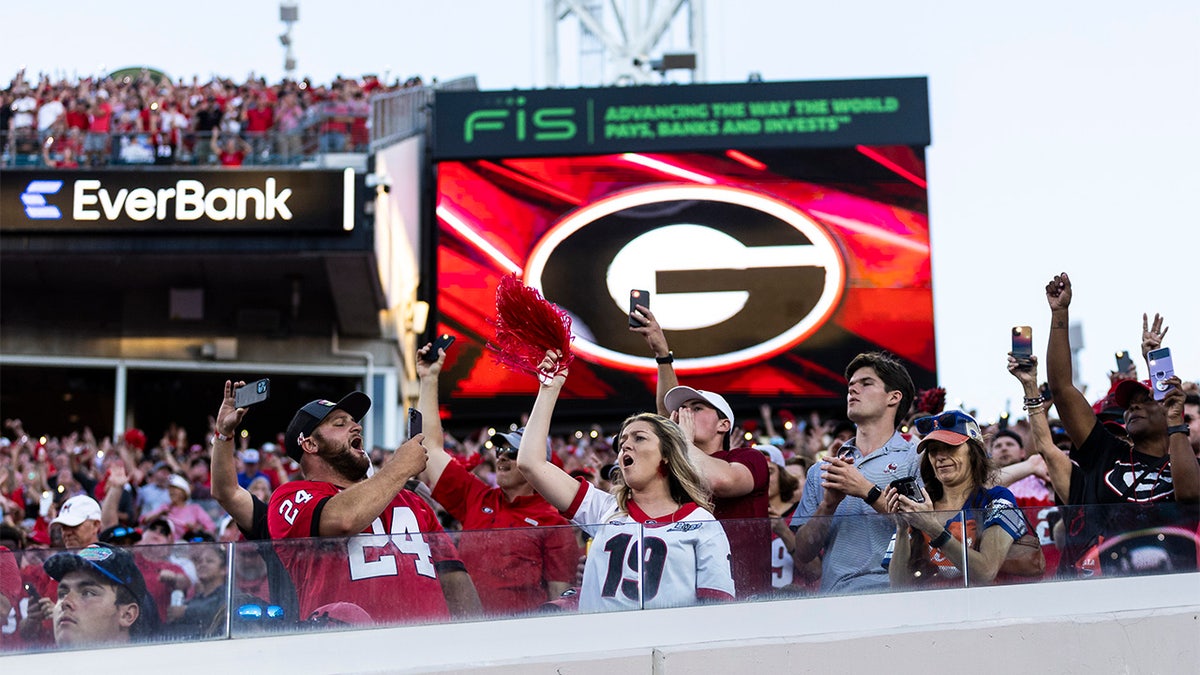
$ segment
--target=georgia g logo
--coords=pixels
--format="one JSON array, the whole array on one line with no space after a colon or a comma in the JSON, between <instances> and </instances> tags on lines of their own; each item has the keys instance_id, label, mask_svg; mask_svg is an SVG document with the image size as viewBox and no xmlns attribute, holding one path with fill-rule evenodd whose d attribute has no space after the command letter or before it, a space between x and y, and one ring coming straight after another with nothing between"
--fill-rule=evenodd
<instances>
[{"instance_id":1,"label":"georgia g logo","mask_svg":"<svg viewBox=\"0 0 1200 675\"><path fill-rule=\"evenodd\" d=\"M677 355L676 369L694 372L719 370L755 362L792 348L816 331L833 314L845 286L845 267L836 243L824 229L794 207L760 193L726 186L668 185L633 189L610 196L569 214L543 237L531 254L524 275L524 281L573 315L574 349L587 360L627 370L652 370L657 367L642 337L627 328L629 289L641 288L651 291L651 308Z\"/></svg>"}]
</instances>

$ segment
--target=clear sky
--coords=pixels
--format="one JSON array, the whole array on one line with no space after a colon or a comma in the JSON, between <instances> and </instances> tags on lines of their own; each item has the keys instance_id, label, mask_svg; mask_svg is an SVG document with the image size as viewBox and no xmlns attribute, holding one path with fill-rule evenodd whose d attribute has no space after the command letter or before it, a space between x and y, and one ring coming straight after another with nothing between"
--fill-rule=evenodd
<instances>
[{"instance_id":1,"label":"clear sky","mask_svg":"<svg viewBox=\"0 0 1200 675\"><path fill-rule=\"evenodd\" d=\"M869 0L826 3L777 0L708 0L708 81L741 82L753 70L772 80L925 75L930 79L933 137L928 166L939 371L951 404L960 399L989 417L1020 404L1020 389L1004 367L1011 325L1033 325L1035 353L1043 355L1049 320L1042 287L1055 272L1068 271L1076 284L1072 318L1083 323L1084 348L1079 374L1093 398L1105 388L1115 349L1139 350L1142 311L1166 315L1176 369L1186 379L1200 379L1200 212L1200 2L1188 0L1057 2L1017 0L999 6L965 2ZM0 42L0 76L7 80L24 64L31 73L88 74L130 65L152 65L177 77L261 74L273 81L283 76L278 2L263 0L210 0L204 3L63 0L55 3L6 3ZM322 80L367 73L446 79L474 73L485 90L545 85L543 0L471 1L301 0L293 34L299 74ZM562 85L579 84L578 68L564 68Z\"/></svg>"}]
</instances>

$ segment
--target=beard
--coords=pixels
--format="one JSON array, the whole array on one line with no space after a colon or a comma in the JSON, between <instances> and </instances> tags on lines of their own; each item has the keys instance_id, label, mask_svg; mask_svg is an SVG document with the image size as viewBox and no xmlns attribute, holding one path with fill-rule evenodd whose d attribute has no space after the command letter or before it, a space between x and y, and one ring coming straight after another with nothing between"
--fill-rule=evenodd
<instances>
[{"instance_id":1,"label":"beard","mask_svg":"<svg viewBox=\"0 0 1200 675\"><path fill-rule=\"evenodd\" d=\"M370 464L370 459L363 453L354 449L347 444L333 446L322 444L319 455L329 467L352 482L358 482L365 478Z\"/></svg>"}]
</instances>

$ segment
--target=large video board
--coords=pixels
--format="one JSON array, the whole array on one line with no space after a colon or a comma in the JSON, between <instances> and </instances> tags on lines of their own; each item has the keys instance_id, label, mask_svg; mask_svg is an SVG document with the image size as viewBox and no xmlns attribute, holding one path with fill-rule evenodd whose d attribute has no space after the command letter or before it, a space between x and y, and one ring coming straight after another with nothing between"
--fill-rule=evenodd
<instances>
[{"instance_id":1,"label":"large video board","mask_svg":"<svg viewBox=\"0 0 1200 675\"><path fill-rule=\"evenodd\" d=\"M936 381L924 151L923 144L863 145L844 135L835 147L722 146L720 138L701 151L644 151L629 142L624 151L593 155L500 157L481 151L480 158L441 161L437 169L437 330L459 335L454 362L443 380L443 399L455 414L516 414L527 406L534 386L530 378L503 370L483 347L492 334L495 289L500 278L512 272L573 315L575 360L562 407L582 413L623 413L653 407L656 365L644 340L627 328L629 289L650 290L652 310L664 327L682 383L721 392L742 409L759 401L838 405L844 395L843 367L858 352L883 348L905 359L921 387Z\"/></svg>"}]
</instances>

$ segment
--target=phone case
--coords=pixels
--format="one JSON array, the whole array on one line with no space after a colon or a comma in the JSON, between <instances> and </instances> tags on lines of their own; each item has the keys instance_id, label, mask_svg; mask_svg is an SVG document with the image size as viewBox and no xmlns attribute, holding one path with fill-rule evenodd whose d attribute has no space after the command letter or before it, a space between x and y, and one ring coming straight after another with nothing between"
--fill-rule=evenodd
<instances>
[{"instance_id":1,"label":"phone case","mask_svg":"<svg viewBox=\"0 0 1200 675\"><path fill-rule=\"evenodd\" d=\"M1032 356L1032 329L1028 326L1015 326L1012 331L1012 355L1019 360L1029 360Z\"/></svg>"},{"instance_id":2,"label":"phone case","mask_svg":"<svg viewBox=\"0 0 1200 675\"><path fill-rule=\"evenodd\" d=\"M646 290L634 289L630 291L629 306L629 327L641 327L645 324L634 318L633 314L638 304L649 309L650 303L650 293Z\"/></svg>"},{"instance_id":3,"label":"phone case","mask_svg":"<svg viewBox=\"0 0 1200 675\"><path fill-rule=\"evenodd\" d=\"M1155 400L1162 400L1171 389L1164 381L1174 376L1173 363L1169 347L1150 351L1147 355L1148 362L1150 369L1151 388Z\"/></svg>"},{"instance_id":4,"label":"phone case","mask_svg":"<svg viewBox=\"0 0 1200 675\"><path fill-rule=\"evenodd\" d=\"M422 414L416 408L408 408L408 438L411 438L416 435L422 433Z\"/></svg>"},{"instance_id":5,"label":"phone case","mask_svg":"<svg viewBox=\"0 0 1200 675\"><path fill-rule=\"evenodd\" d=\"M243 408L260 403L267 400L270 394L270 380L265 378L241 387L235 391L235 407L239 408Z\"/></svg>"},{"instance_id":6,"label":"phone case","mask_svg":"<svg viewBox=\"0 0 1200 675\"><path fill-rule=\"evenodd\" d=\"M449 334L442 334L434 340L430 349L425 354L422 360L428 363L432 363L436 362L438 358L439 350L447 350L451 344L455 341L456 337Z\"/></svg>"}]
</instances>

